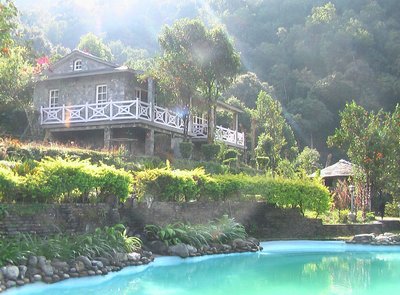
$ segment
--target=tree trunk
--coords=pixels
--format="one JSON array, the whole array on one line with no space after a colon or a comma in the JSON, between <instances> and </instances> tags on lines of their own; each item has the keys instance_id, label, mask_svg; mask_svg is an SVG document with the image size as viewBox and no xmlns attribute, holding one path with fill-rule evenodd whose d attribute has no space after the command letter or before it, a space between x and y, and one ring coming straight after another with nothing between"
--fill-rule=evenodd
<instances>
[{"instance_id":1,"label":"tree trunk","mask_svg":"<svg viewBox=\"0 0 400 295\"><path fill-rule=\"evenodd\" d=\"M209 144L210 144L214 143L215 135L215 108L214 103L210 97L208 100L208 114L207 133L207 139Z\"/></svg>"}]
</instances>

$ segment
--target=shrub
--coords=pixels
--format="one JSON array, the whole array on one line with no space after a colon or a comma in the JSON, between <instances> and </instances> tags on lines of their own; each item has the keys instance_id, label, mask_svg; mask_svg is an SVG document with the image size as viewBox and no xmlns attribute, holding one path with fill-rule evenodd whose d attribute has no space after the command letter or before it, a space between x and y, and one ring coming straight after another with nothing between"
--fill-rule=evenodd
<instances>
[{"instance_id":1,"label":"shrub","mask_svg":"<svg viewBox=\"0 0 400 295\"><path fill-rule=\"evenodd\" d=\"M397 202L393 201L392 203L386 203L385 208L385 215L391 217L400 217L400 211L399 204Z\"/></svg>"},{"instance_id":2,"label":"shrub","mask_svg":"<svg viewBox=\"0 0 400 295\"><path fill-rule=\"evenodd\" d=\"M180 152L183 159L189 159L191 157L193 149L193 143L189 142L181 142L179 145Z\"/></svg>"},{"instance_id":3,"label":"shrub","mask_svg":"<svg viewBox=\"0 0 400 295\"><path fill-rule=\"evenodd\" d=\"M199 196L202 187L210 180L209 176L205 174L204 169L197 168L193 170L172 170L168 168L162 168L158 169L147 170L134 173L134 190L139 200L143 199L147 194L157 198L157 200L164 201L185 201L196 200Z\"/></svg>"},{"instance_id":4,"label":"shrub","mask_svg":"<svg viewBox=\"0 0 400 295\"><path fill-rule=\"evenodd\" d=\"M38 165L23 177L19 177L18 189L26 200L43 203L56 202L88 202L91 200L98 202L103 201L110 196L114 196L124 201L130 195L132 181L132 177L129 173L111 166L103 165L98 166L90 164L89 160L82 161L77 159L46 158L36 164ZM18 201L22 199L17 193L11 191L7 199L7 201ZM10 192L10 187L6 190Z\"/></svg>"},{"instance_id":5,"label":"shrub","mask_svg":"<svg viewBox=\"0 0 400 295\"><path fill-rule=\"evenodd\" d=\"M216 144L204 144L200 146L204 157L206 161L210 161L215 160L220 150L220 145Z\"/></svg>"},{"instance_id":6,"label":"shrub","mask_svg":"<svg viewBox=\"0 0 400 295\"><path fill-rule=\"evenodd\" d=\"M121 223L112 227L97 228L95 232L76 235L63 234L56 235L52 237L41 237L36 235L26 234L20 234L13 237L0 238L0 249L3 249L0 253L0 267L7 263L12 263L16 264L20 261L33 255L38 256L44 256L48 259L58 258L65 260L73 259L81 255L87 256L91 258L99 256L111 258L115 252L124 253L129 253L133 251L138 251L141 247L142 243L140 239L136 237L128 237L125 228Z\"/></svg>"},{"instance_id":7,"label":"shrub","mask_svg":"<svg viewBox=\"0 0 400 295\"><path fill-rule=\"evenodd\" d=\"M226 214L224 216L206 224L202 224L192 225L188 223L176 223L163 226L153 225L147 225L145 229L147 236L151 239L158 239L165 243L167 246L174 245L181 243L185 243L196 247L200 247L212 243L231 243L234 239L239 238L243 239L247 237L247 234L244 227L232 218L229 218Z\"/></svg>"},{"instance_id":8,"label":"shrub","mask_svg":"<svg viewBox=\"0 0 400 295\"><path fill-rule=\"evenodd\" d=\"M19 176L14 173L10 168L5 167L2 165L0 165L0 200L5 201L9 201L14 199L15 197L20 195L21 184L21 180Z\"/></svg>"}]
</instances>

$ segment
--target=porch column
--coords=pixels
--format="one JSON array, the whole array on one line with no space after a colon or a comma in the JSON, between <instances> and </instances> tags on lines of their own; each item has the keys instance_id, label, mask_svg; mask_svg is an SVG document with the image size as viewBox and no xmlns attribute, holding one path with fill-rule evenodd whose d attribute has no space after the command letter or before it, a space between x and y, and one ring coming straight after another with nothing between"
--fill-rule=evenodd
<instances>
[{"instance_id":1,"label":"porch column","mask_svg":"<svg viewBox=\"0 0 400 295\"><path fill-rule=\"evenodd\" d=\"M153 78L149 77L147 80L148 84L148 102L154 104L155 102L155 87Z\"/></svg>"},{"instance_id":2,"label":"porch column","mask_svg":"<svg viewBox=\"0 0 400 295\"><path fill-rule=\"evenodd\" d=\"M53 139L53 135L51 131L47 129L45 131L45 135L43 141L46 142L51 142Z\"/></svg>"},{"instance_id":3,"label":"porch column","mask_svg":"<svg viewBox=\"0 0 400 295\"><path fill-rule=\"evenodd\" d=\"M238 114L237 112L233 112L233 126L232 126L235 131L238 131Z\"/></svg>"},{"instance_id":4,"label":"porch column","mask_svg":"<svg viewBox=\"0 0 400 295\"><path fill-rule=\"evenodd\" d=\"M149 156L153 156L154 154L154 130L151 129L147 129L145 135L145 155Z\"/></svg>"},{"instance_id":5,"label":"porch column","mask_svg":"<svg viewBox=\"0 0 400 295\"><path fill-rule=\"evenodd\" d=\"M104 130L104 149L109 150L110 150L111 146L112 130L110 127L105 127Z\"/></svg>"},{"instance_id":6,"label":"porch column","mask_svg":"<svg viewBox=\"0 0 400 295\"><path fill-rule=\"evenodd\" d=\"M181 158L180 150L179 145L182 141L183 143L183 138L172 135L171 138L171 149L173 152L175 158Z\"/></svg>"}]
</instances>

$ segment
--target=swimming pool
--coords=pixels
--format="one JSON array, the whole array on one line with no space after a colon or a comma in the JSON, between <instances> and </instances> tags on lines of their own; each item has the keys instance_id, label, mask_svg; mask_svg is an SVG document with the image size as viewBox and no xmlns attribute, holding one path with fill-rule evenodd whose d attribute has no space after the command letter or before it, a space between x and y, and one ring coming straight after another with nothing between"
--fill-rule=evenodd
<instances>
[{"instance_id":1,"label":"swimming pool","mask_svg":"<svg viewBox=\"0 0 400 295\"><path fill-rule=\"evenodd\" d=\"M184 259L176 257L159 257L150 265L126 268L119 272L104 276L73 279L50 285L39 283L8 291L3 294L59 294L63 295L88 294L138 294L176 295L191 294L198 295L241 294L363 294L400 294L400 247L351 245L335 241L280 241L261 243L264 248L262 252L252 253L206 256Z\"/></svg>"}]
</instances>

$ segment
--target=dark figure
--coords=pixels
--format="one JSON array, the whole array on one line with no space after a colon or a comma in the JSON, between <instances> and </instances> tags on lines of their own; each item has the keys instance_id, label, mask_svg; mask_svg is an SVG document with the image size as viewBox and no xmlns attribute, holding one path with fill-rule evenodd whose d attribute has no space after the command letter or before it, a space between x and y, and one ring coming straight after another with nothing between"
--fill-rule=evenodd
<instances>
[{"instance_id":1,"label":"dark figure","mask_svg":"<svg viewBox=\"0 0 400 295\"><path fill-rule=\"evenodd\" d=\"M383 197L381 197L379 206L378 210L379 208L379 213L381 217L381 219L382 221L384 216L385 210L385 205L386 203Z\"/></svg>"}]
</instances>

